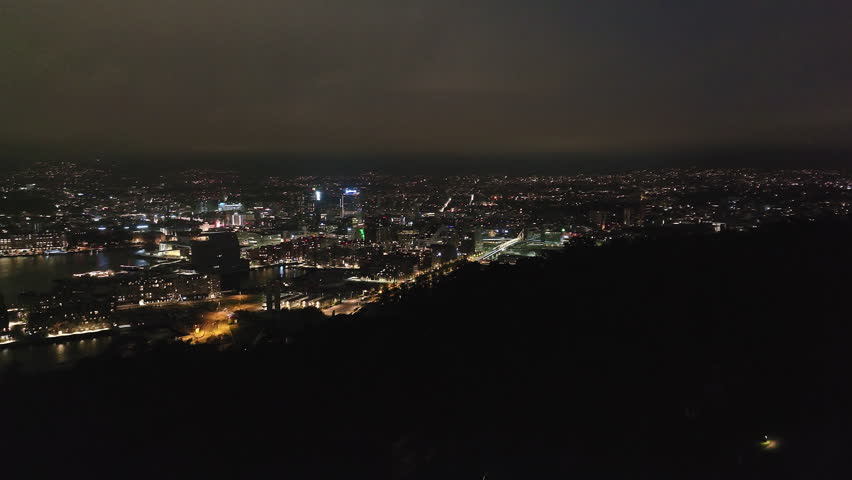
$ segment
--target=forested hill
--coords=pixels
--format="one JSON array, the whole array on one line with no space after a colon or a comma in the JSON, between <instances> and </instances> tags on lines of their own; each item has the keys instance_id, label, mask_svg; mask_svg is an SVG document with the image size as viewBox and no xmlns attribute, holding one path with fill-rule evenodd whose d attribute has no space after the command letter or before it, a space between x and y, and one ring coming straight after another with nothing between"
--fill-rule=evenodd
<instances>
[{"instance_id":1,"label":"forested hill","mask_svg":"<svg viewBox=\"0 0 852 480\"><path fill-rule=\"evenodd\" d=\"M244 477L274 474L289 478L845 478L848 468L850 329L848 321L852 228L844 222L782 226L753 233L659 240L600 248L575 248L546 260L530 260L513 266L469 264L434 284L393 291L385 302L349 318L317 322L303 311L310 327L296 334L266 324L264 342L222 352L179 345L150 347L128 358L102 358L83 362L74 370L33 377L8 378L4 384L4 440L13 443L2 452L15 463L49 456L61 465L76 465L130 475L185 471L195 474L222 473ZM777 442L774 451L763 450L764 434Z\"/></svg>"}]
</instances>

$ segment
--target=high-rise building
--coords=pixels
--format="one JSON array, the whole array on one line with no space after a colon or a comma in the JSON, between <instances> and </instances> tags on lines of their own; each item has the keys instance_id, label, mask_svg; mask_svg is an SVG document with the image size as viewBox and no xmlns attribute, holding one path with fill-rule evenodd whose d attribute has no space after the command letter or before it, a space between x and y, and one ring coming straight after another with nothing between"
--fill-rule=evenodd
<instances>
[{"instance_id":1,"label":"high-rise building","mask_svg":"<svg viewBox=\"0 0 852 480\"><path fill-rule=\"evenodd\" d=\"M372 243L380 244L392 241L394 232L390 220L387 216L377 216L365 220L365 240Z\"/></svg>"},{"instance_id":2,"label":"high-rise building","mask_svg":"<svg viewBox=\"0 0 852 480\"><path fill-rule=\"evenodd\" d=\"M303 213L307 214L311 214L317 211L324 197L323 192L320 190L314 187L304 193L301 203Z\"/></svg>"},{"instance_id":3,"label":"high-rise building","mask_svg":"<svg viewBox=\"0 0 852 480\"><path fill-rule=\"evenodd\" d=\"M645 221L650 219L648 218L652 216L653 208L650 202L650 197L643 192L640 196L639 199L638 217L635 222L640 225Z\"/></svg>"},{"instance_id":4,"label":"high-rise building","mask_svg":"<svg viewBox=\"0 0 852 480\"><path fill-rule=\"evenodd\" d=\"M229 273L248 269L248 261L242 259L240 253L240 247L237 235L230 232L218 232L216 233L208 233L193 239L191 243L191 262L197 271L203 273Z\"/></svg>"},{"instance_id":5,"label":"high-rise building","mask_svg":"<svg viewBox=\"0 0 852 480\"><path fill-rule=\"evenodd\" d=\"M343 218L356 216L360 216L362 209L361 210L360 191L353 188L346 188L341 196L340 202L341 216Z\"/></svg>"}]
</instances>

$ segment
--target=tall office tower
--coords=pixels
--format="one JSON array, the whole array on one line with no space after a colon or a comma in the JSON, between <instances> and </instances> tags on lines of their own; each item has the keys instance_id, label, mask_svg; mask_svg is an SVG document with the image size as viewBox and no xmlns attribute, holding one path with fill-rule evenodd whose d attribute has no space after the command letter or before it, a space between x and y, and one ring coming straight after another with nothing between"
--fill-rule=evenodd
<instances>
[{"instance_id":1,"label":"tall office tower","mask_svg":"<svg viewBox=\"0 0 852 480\"><path fill-rule=\"evenodd\" d=\"M231 232L219 232L217 233L210 233L194 238L191 243L191 261L196 270L202 273L228 273L248 270L248 261L242 259L240 253L240 247L237 235Z\"/></svg>"},{"instance_id":2,"label":"tall office tower","mask_svg":"<svg viewBox=\"0 0 852 480\"><path fill-rule=\"evenodd\" d=\"M324 196L322 191L316 188L312 188L305 193L301 202L301 206L303 209L303 213L313 213L317 211L321 202L322 202Z\"/></svg>"},{"instance_id":3,"label":"tall office tower","mask_svg":"<svg viewBox=\"0 0 852 480\"><path fill-rule=\"evenodd\" d=\"M360 191L353 188L346 188L341 196L340 202L341 216L343 218L356 216L360 216L362 211L360 197Z\"/></svg>"},{"instance_id":4,"label":"tall office tower","mask_svg":"<svg viewBox=\"0 0 852 480\"><path fill-rule=\"evenodd\" d=\"M386 216L377 216L365 220L365 240L369 242L379 244L391 241L393 240L393 231L390 219Z\"/></svg>"},{"instance_id":5,"label":"tall office tower","mask_svg":"<svg viewBox=\"0 0 852 480\"><path fill-rule=\"evenodd\" d=\"M647 219L651 216L652 210L652 206L650 203L650 198L645 192L641 193L639 198L638 217L635 222L640 225Z\"/></svg>"}]
</instances>

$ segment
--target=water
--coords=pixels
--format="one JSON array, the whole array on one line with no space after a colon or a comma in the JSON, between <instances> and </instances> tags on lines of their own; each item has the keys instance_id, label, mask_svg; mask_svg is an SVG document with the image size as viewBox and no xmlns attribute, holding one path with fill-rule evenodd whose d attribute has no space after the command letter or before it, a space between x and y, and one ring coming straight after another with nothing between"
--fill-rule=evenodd
<instances>
[{"instance_id":1,"label":"water","mask_svg":"<svg viewBox=\"0 0 852 480\"><path fill-rule=\"evenodd\" d=\"M83 358L95 356L107 350L114 340L111 336L69 340L61 343L27 345L10 348L0 348L0 375L14 367L19 371L27 374L44 372L71 365L75 362Z\"/></svg>"},{"instance_id":2,"label":"water","mask_svg":"<svg viewBox=\"0 0 852 480\"><path fill-rule=\"evenodd\" d=\"M0 290L9 305L15 303L19 293L23 291L46 292L52 288L54 280L69 277L74 274L97 270L117 270L123 265L149 266L148 260L134 256L135 250L114 250L105 252L44 256L0 258ZM0 374L14 366L24 373L36 373L51 370L72 364L79 359L98 355L106 350L115 339L107 336L84 339L70 339L61 343L41 344L0 349ZM236 275L231 288L243 288L248 289L260 287L274 279L292 280L305 273L303 269L277 267L254 270Z\"/></svg>"},{"instance_id":3,"label":"water","mask_svg":"<svg viewBox=\"0 0 852 480\"><path fill-rule=\"evenodd\" d=\"M70 277L74 274L98 270L119 270L122 265L147 266L152 263L148 260L134 256L135 250L124 249L102 252L44 256L20 257L0 257L0 292L5 298L8 305L14 304L20 292L31 291L43 293L51 290L54 280ZM279 267L258 269L236 275L237 279L227 279L225 287L236 289L248 289L262 286L274 279L292 280L305 273L303 269Z\"/></svg>"},{"instance_id":4,"label":"water","mask_svg":"<svg viewBox=\"0 0 852 480\"><path fill-rule=\"evenodd\" d=\"M305 274L305 270L297 267L288 267L281 266L265 268L254 269L247 273L238 274L239 278L237 280L240 289L249 289L263 287L273 280L282 280L288 283Z\"/></svg>"},{"instance_id":5,"label":"water","mask_svg":"<svg viewBox=\"0 0 852 480\"><path fill-rule=\"evenodd\" d=\"M44 256L16 257L6 257L0 258L0 292L5 297L7 305L15 303L19 293L23 291L31 291L43 293L50 290L54 280L69 277L74 274L97 270L118 270L123 265L147 266L151 263L147 260L134 256L135 250L121 250L93 253L84 253Z\"/></svg>"}]
</instances>

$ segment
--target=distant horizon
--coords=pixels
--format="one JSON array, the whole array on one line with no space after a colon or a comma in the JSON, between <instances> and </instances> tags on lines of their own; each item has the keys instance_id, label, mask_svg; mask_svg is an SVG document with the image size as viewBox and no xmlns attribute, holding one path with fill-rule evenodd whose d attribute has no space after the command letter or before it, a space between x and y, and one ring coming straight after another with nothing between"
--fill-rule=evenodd
<instances>
[{"instance_id":1,"label":"distant horizon","mask_svg":"<svg viewBox=\"0 0 852 480\"><path fill-rule=\"evenodd\" d=\"M379 153L375 154L271 153L148 154L44 153L34 156L0 157L11 168L24 168L37 162L69 161L89 164L98 160L134 173L158 173L158 162L168 162L167 169L217 168L242 169L247 174L257 174L259 169L268 174L321 175L374 173L431 175L464 173L501 174L551 174L611 172L663 168L852 168L852 148L805 146L776 147L772 146L727 146L649 151L546 153L441 153L429 154Z\"/></svg>"}]
</instances>

